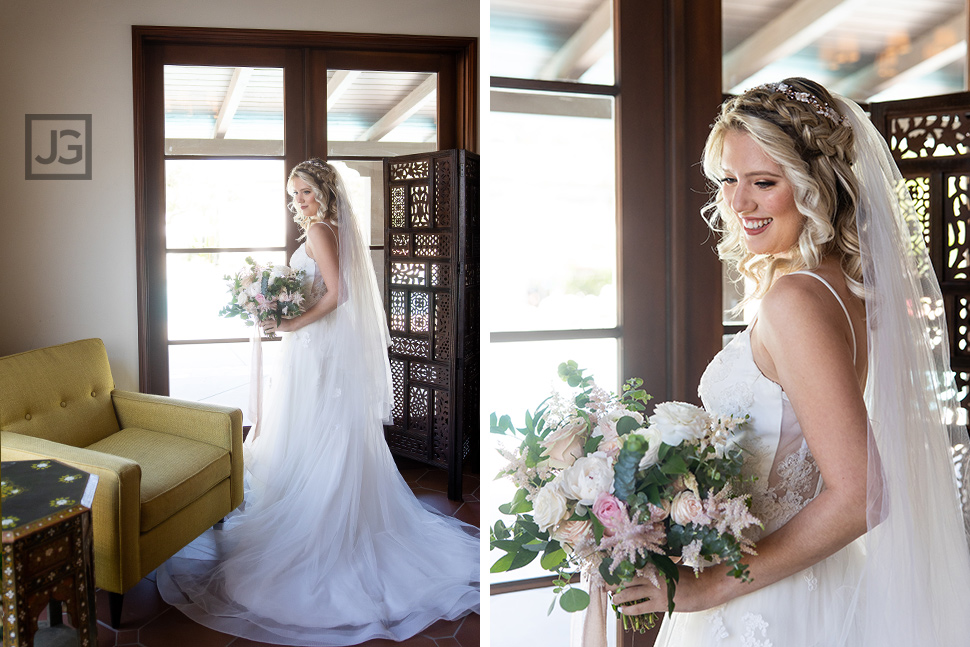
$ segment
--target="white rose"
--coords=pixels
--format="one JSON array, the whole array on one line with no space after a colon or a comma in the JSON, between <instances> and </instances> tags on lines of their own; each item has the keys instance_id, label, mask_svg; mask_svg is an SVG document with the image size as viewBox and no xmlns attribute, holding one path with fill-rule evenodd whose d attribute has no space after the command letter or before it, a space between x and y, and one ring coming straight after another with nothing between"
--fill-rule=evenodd
<instances>
[{"instance_id":1,"label":"white rose","mask_svg":"<svg viewBox=\"0 0 970 647\"><path fill-rule=\"evenodd\" d=\"M559 523L567 514L567 498L562 494L555 481L540 489L533 499L533 516L541 531L545 531Z\"/></svg>"},{"instance_id":2,"label":"white rose","mask_svg":"<svg viewBox=\"0 0 970 647\"><path fill-rule=\"evenodd\" d=\"M614 472L609 457L600 451L596 453L577 459L573 465L562 472L561 477L561 489L566 496L577 500L582 506L592 506L599 494L603 492L613 493Z\"/></svg>"},{"instance_id":3,"label":"white rose","mask_svg":"<svg viewBox=\"0 0 970 647\"><path fill-rule=\"evenodd\" d=\"M656 427L660 433L663 441L666 445L676 446L685 441L697 441L705 437L709 428L710 416L701 408L687 403L677 402L664 402L656 406L653 415L649 418L651 427Z\"/></svg>"},{"instance_id":4,"label":"white rose","mask_svg":"<svg viewBox=\"0 0 970 647\"><path fill-rule=\"evenodd\" d=\"M642 428L634 432L648 440L648 449L640 461L638 467L639 470L645 470L651 467L657 463L659 459L659 453L663 440L660 428L653 426L646 428Z\"/></svg>"},{"instance_id":5,"label":"white rose","mask_svg":"<svg viewBox=\"0 0 970 647\"><path fill-rule=\"evenodd\" d=\"M693 492L689 490L685 490L676 495L671 503L670 516L674 523L681 525L686 525L700 516L703 512L703 504L697 495Z\"/></svg>"}]
</instances>

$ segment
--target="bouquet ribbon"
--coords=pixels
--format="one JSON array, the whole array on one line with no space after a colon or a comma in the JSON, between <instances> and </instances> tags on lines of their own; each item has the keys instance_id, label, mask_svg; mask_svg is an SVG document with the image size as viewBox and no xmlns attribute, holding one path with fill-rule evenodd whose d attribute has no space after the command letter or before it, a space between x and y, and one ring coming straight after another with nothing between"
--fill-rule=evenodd
<instances>
[{"instance_id":1,"label":"bouquet ribbon","mask_svg":"<svg viewBox=\"0 0 970 647\"><path fill-rule=\"evenodd\" d=\"M263 374L262 363L261 334L260 328L257 324L253 329L252 343L250 391L249 396L249 416L254 421L248 435L248 441L253 442L259 434L259 423L262 412L262 378Z\"/></svg>"},{"instance_id":2,"label":"bouquet ribbon","mask_svg":"<svg viewBox=\"0 0 970 647\"><path fill-rule=\"evenodd\" d=\"M574 619L581 622L574 622L571 628L571 647L607 647L607 621L609 605L606 591L600 582L589 585L590 604L582 615L577 614Z\"/></svg>"}]
</instances>

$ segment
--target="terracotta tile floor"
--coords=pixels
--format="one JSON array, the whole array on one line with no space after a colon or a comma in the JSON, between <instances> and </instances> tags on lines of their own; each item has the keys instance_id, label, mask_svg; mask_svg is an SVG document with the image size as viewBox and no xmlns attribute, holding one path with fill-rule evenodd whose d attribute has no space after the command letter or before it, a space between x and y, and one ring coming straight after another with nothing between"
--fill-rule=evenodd
<instances>
[{"instance_id":1,"label":"terracotta tile floor","mask_svg":"<svg viewBox=\"0 0 970 647\"><path fill-rule=\"evenodd\" d=\"M265 647L265 643L256 642L220 633L197 624L163 601L156 590L153 572L125 594L120 628L116 631L110 627L107 592L97 590L98 628L98 647ZM432 468L419 463L403 459L398 461L399 470L417 497L440 511L480 527L479 474L465 475L463 483L463 504L447 499L447 475L444 470ZM397 646L420 647L477 647L479 643L480 618L476 613L454 621L439 621L417 636L400 643L384 640L374 640L363 644L369 647Z\"/></svg>"}]
</instances>

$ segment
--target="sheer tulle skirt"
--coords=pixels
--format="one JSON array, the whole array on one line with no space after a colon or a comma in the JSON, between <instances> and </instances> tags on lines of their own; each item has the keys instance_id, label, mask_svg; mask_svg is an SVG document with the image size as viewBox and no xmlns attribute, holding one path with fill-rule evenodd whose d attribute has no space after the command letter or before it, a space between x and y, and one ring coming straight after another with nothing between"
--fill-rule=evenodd
<instances>
[{"instance_id":1,"label":"sheer tulle skirt","mask_svg":"<svg viewBox=\"0 0 970 647\"><path fill-rule=\"evenodd\" d=\"M479 609L479 542L476 529L426 508L417 500L397 470L383 437L381 415L369 394L361 393L353 382L353 370L343 371L332 360L336 345L354 332L340 329L340 319L328 316L283 339L282 372L271 386L259 437L247 447L247 490L245 504L218 529L210 530L158 570L158 585L164 599L200 623L220 631L266 642L313 645L349 645L380 637L403 641L439 619L453 619Z\"/></svg>"}]
</instances>

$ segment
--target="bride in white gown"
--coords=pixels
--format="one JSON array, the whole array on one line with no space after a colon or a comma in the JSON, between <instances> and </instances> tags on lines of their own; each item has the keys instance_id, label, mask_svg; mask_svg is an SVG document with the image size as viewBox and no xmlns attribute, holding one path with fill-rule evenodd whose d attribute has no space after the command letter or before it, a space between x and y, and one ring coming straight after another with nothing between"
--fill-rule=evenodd
<instances>
[{"instance_id":1,"label":"bride in white gown","mask_svg":"<svg viewBox=\"0 0 970 647\"><path fill-rule=\"evenodd\" d=\"M369 255L338 173L327 163L314 159L299 164L290 175L291 207L308 240L293 254L290 266L307 271L309 299L307 312L280 325L268 321L263 329L285 331L279 375L275 376L256 438L246 438L247 493L244 505L219 528L209 531L158 569L157 581L162 597L198 622L219 631L265 642L294 645L354 645L373 638L408 639L439 619L454 619L479 609L479 541L475 529L423 506L413 495L396 468L383 437L382 421L388 416L393 399L387 353L389 337Z\"/></svg>"},{"instance_id":2,"label":"bride in white gown","mask_svg":"<svg viewBox=\"0 0 970 647\"><path fill-rule=\"evenodd\" d=\"M858 106L803 78L757 87L725 103L705 147L704 172L720 186L711 206L713 227L723 235L718 251L756 285L761 302L756 320L721 351L704 373L699 390L705 405L720 413L751 414L750 429L741 443L748 451L744 470L751 478L752 512L765 522L750 563L750 583L727 576L723 567L706 568L698 577L682 566L675 597L676 611L665 619L656 644L667 647L735 646L740 647L950 647L970 644L970 617L965 608L970 588L970 555L956 481L967 478L966 454L955 462L950 446L967 446L966 428L953 422L957 411L940 290L926 253L921 225L905 192L896 193L901 178L885 143ZM666 594L642 579L613 597L630 614L666 611Z\"/></svg>"}]
</instances>

